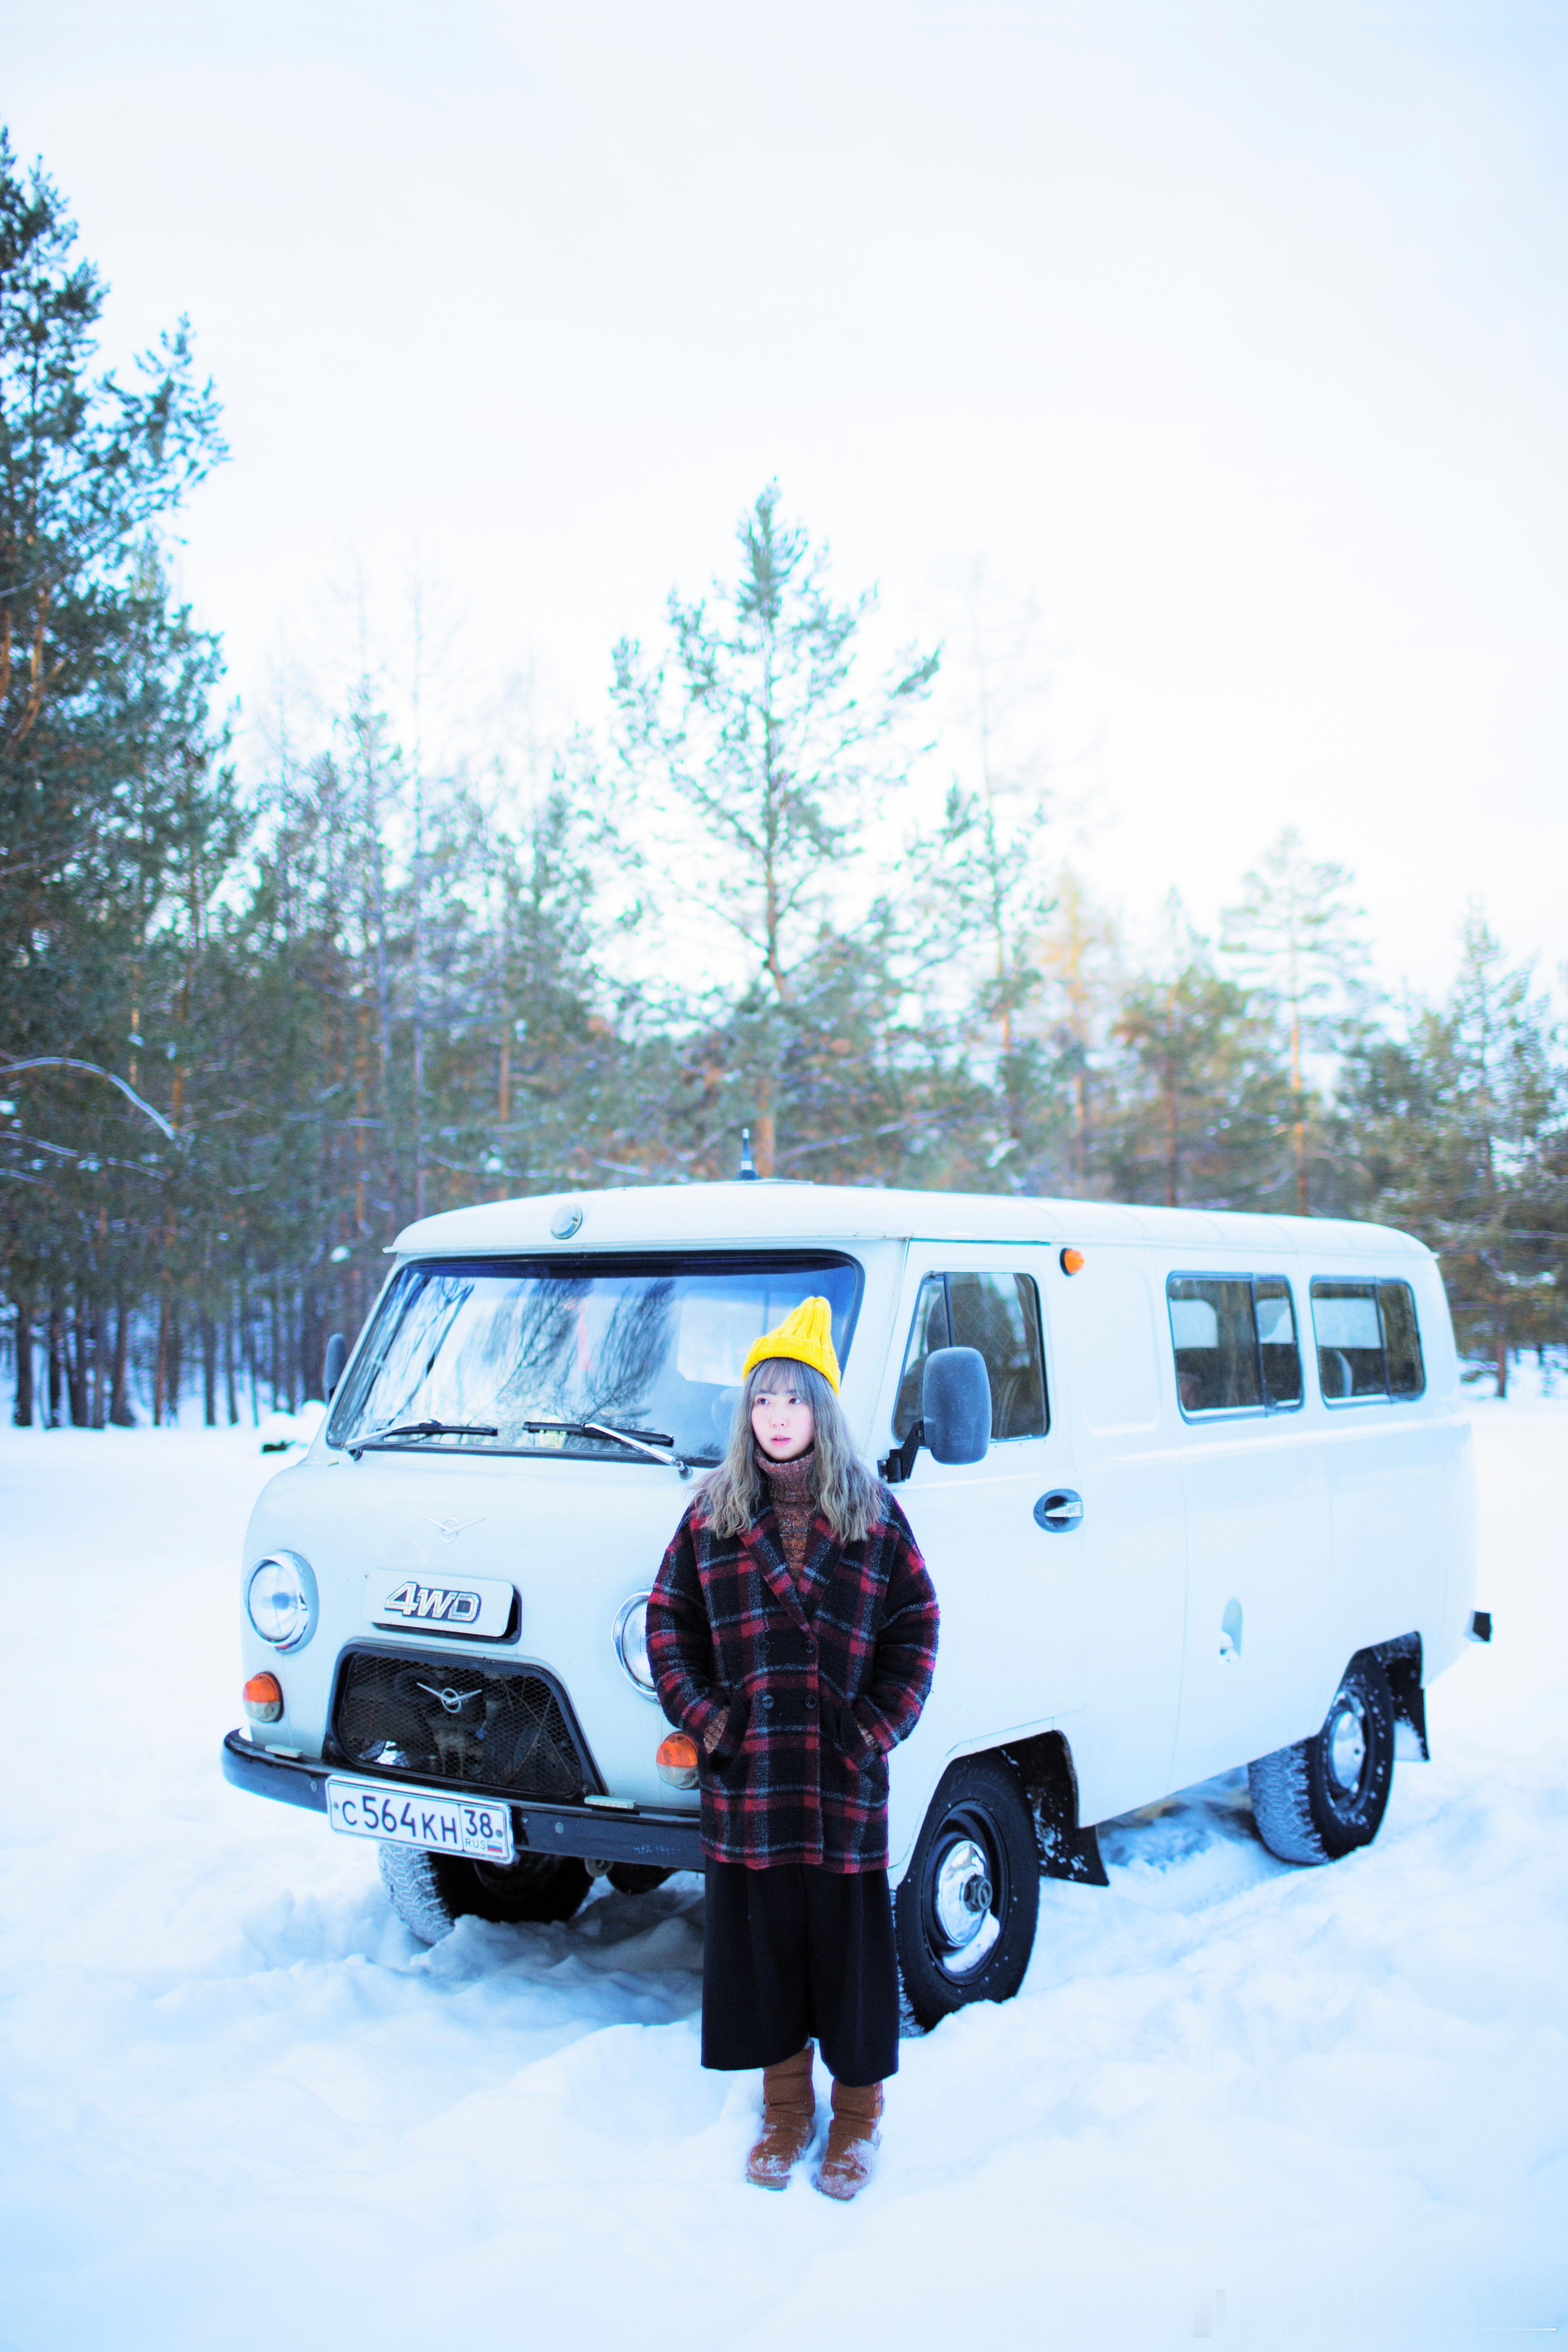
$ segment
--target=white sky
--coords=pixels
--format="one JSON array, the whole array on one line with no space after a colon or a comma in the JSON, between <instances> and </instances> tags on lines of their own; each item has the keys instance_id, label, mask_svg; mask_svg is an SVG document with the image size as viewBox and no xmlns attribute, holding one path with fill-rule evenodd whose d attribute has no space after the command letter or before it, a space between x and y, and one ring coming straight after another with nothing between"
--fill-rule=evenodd
<instances>
[{"instance_id":1,"label":"white sky","mask_svg":"<svg viewBox=\"0 0 1568 2352\"><path fill-rule=\"evenodd\" d=\"M974 561L1040 601L1052 656L1049 730L1062 788L1094 813L1085 862L1105 893L1145 919L1173 881L1206 919L1283 822L1356 870L1390 976L1443 986L1466 897L1477 892L1512 950L1560 961L1568 862L1568 345L1563 294L1568 178L1568 5L1354 1L794 1L472 0L18 5L10 0L2 101L20 155L43 154L113 288L109 340L118 355L187 310L225 403L234 458L191 508L183 580L204 622L222 629L247 712L264 703L279 652L316 659L329 588L359 567L384 604L395 601L418 546L468 616L468 676L536 666L552 710L598 721L613 639L656 633L665 592L727 567L734 517L769 476L834 551L843 590L878 581L899 634L932 630L943 567Z\"/></svg>"}]
</instances>

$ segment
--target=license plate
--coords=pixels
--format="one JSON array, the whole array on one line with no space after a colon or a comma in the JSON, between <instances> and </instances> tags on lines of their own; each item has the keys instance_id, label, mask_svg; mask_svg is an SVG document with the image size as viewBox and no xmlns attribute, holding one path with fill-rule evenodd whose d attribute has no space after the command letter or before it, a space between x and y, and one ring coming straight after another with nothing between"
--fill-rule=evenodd
<instances>
[{"instance_id":1,"label":"license plate","mask_svg":"<svg viewBox=\"0 0 1568 2352\"><path fill-rule=\"evenodd\" d=\"M515 1859L510 1807L503 1802L329 1777L326 1784L331 1827L342 1833L508 1864Z\"/></svg>"}]
</instances>

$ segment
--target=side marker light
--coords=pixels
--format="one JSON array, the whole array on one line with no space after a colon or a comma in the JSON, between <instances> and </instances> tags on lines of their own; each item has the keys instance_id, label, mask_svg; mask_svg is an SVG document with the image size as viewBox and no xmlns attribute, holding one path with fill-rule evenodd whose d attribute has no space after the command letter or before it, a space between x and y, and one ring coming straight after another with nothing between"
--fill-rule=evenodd
<instances>
[{"instance_id":1,"label":"side marker light","mask_svg":"<svg viewBox=\"0 0 1568 2352\"><path fill-rule=\"evenodd\" d=\"M269 1723L277 1722L283 1715L283 1696L278 1678L269 1672L262 1672L248 1678L244 1685L243 1697L247 1713L254 1722Z\"/></svg>"},{"instance_id":2,"label":"side marker light","mask_svg":"<svg viewBox=\"0 0 1568 2352\"><path fill-rule=\"evenodd\" d=\"M695 1743L688 1735L677 1733L664 1739L657 1749L656 1763L659 1777L666 1784L681 1789L690 1789L698 1783L698 1751Z\"/></svg>"},{"instance_id":3,"label":"side marker light","mask_svg":"<svg viewBox=\"0 0 1568 2352\"><path fill-rule=\"evenodd\" d=\"M1086 1263L1084 1255L1074 1247L1064 1247L1059 1254L1059 1261L1063 1273L1070 1277L1080 1271Z\"/></svg>"}]
</instances>

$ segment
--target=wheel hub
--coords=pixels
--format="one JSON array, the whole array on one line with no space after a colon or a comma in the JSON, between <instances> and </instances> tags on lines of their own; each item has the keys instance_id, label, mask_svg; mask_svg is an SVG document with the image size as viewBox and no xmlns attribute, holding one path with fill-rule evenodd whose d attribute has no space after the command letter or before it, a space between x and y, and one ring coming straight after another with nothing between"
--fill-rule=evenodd
<instances>
[{"instance_id":1,"label":"wheel hub","mask_svg":"<svg viewBox=\"0 0 1568 2352\"><path fill-rule=\"evenodd\" d=\"M988 1858L982 1844L972 1837L955 1839L943 1856L936 1875L932 1906L937 1924L951 1954L967 1954L982 1933L990 1916L994 1895Z\"/></svg>"},{"instance_id":2,"label":"wheel hub","mask_svg":"<svg viewBox=\"0 0 1568 2352\"><path fill-rule=\"evenodd\" d=\"M1353 1801L1361 1792L1365 1773L1369 1745L1365 1710L1354 1694L1345 1693L1340 1696L1329 1725L1325 1746L1328 1771L1335 1797Z\"/></svg>"}]
</instances>

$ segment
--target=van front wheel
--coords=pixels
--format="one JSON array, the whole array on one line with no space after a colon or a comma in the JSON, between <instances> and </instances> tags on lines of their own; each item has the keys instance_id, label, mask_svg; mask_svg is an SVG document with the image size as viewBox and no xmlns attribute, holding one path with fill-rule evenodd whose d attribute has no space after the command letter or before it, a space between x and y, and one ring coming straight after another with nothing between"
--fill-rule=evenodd
<instances>
[{"instance_id":1,"label":"van front wheel","mask_svg":"<svg viewBox=\"0 0 1568 2352\"><path fill-rule=\"evenodd\" d=\"M396 1915L416 1937L431 1945L445 1937L460 1916L471 1916L500 1924L565 1920L580 1907L593 1881L582 1862L572 1858L525 1856L505 1868L385 1842L378 1846L381 1874Z\"/></svg>"},{"instance_id":2,"label":"van front wheel","mask_svg":"<svg viewBox=\"0 0 1568 2352\"><path fill-rule=\"evenodd\" d=\"M918 2023L928 2028L963 2005L1011 1999L1022 1982L1032 1949L1038 1913L1039 1867L1033 1816L1015 1772L995 1756L962 1759L950 1768L938 1787L906 1874L896 1892L895 1916L898 1954L906 1998Z\"/></svg>"},{"instance_id":3,"label":"van front wheel","mask_svg":"<svg viewBox=\"0 0 1568 2352\"><path fill-rule=\"evenodd\" d=\"M1381 1826L1392 1787L1395 1731L1394 1703L1386 1675L1374 1658L1363 1654L1352 1660L1321 1727L1312 1737L1252 1762L1248 1768L1249 1791L1257 1827L1265 1845L1281 1860L1309 1865L1333 1860L1372 1842Z\"/></svg>"}]
</instances>

